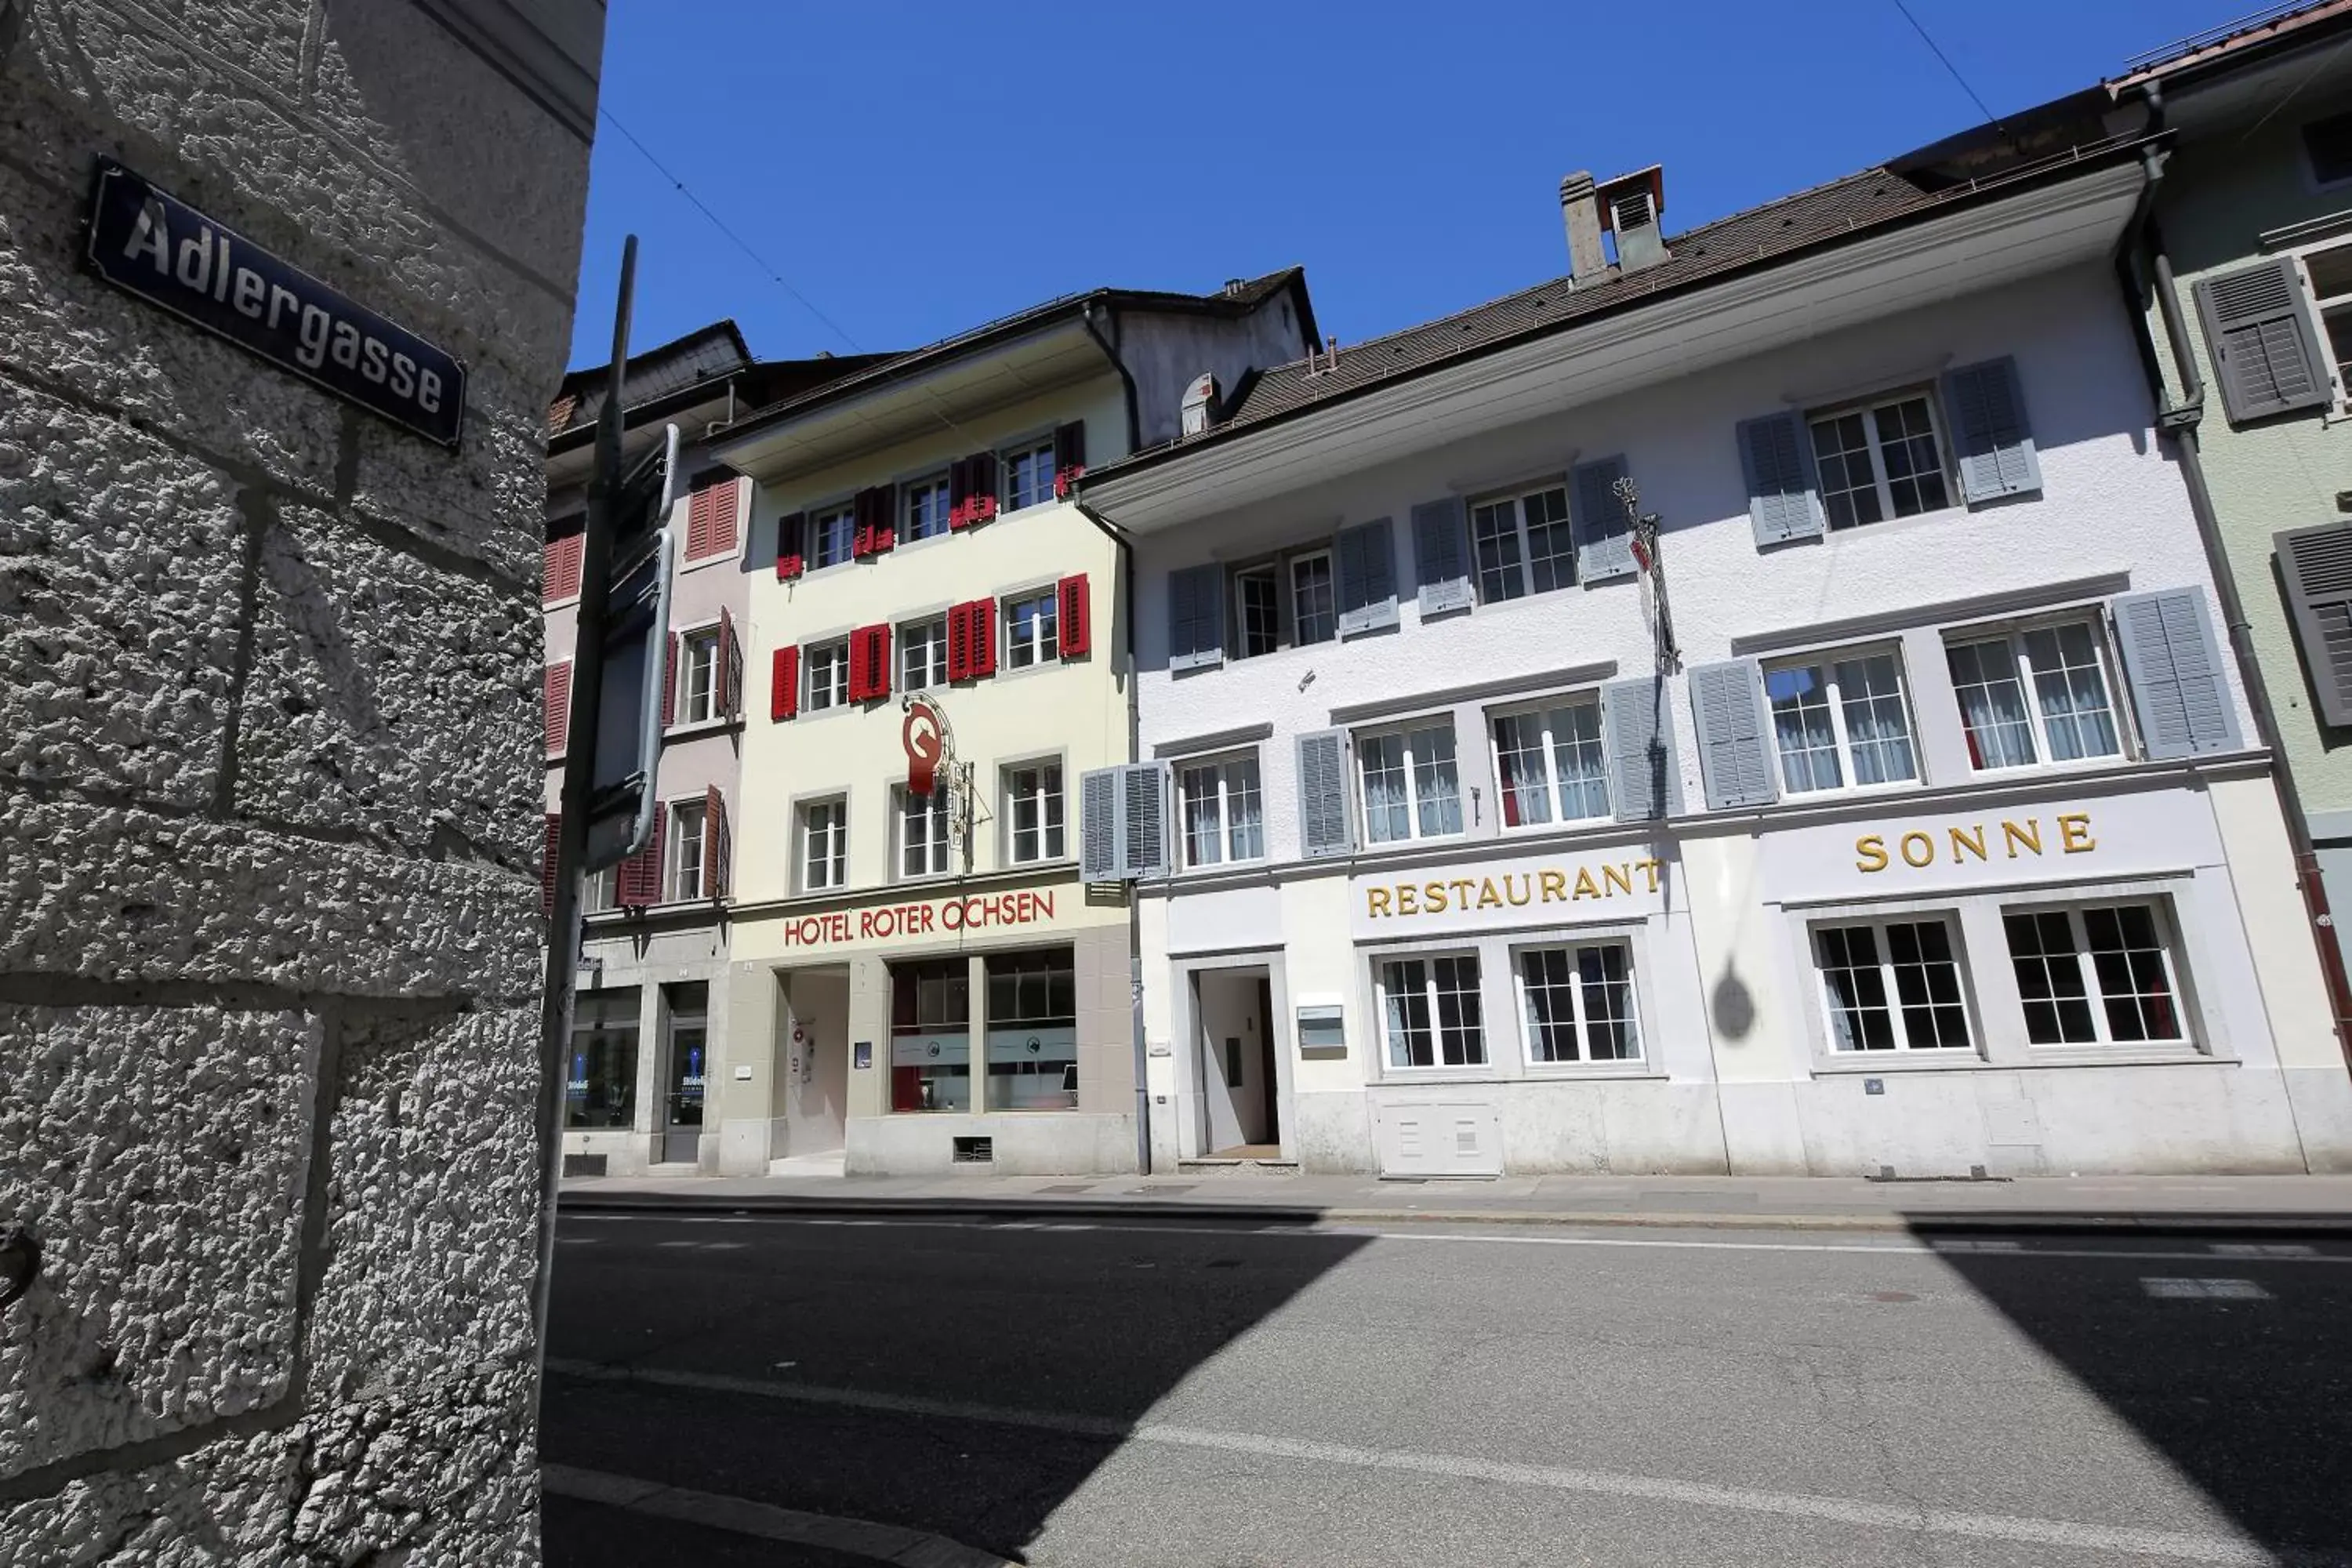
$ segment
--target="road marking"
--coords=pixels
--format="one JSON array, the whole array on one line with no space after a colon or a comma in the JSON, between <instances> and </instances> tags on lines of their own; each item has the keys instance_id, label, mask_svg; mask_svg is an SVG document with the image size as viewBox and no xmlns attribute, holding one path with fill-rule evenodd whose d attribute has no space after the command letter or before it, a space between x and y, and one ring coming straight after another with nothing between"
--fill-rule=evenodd
<instances>
[{"instance_id":1,"label":"road marking","mask_svg":"<svg viewBox=\"0 0 2352 1568\"><path fill-rule=\"evenodd\" d=\"M2174 1278L2143 1277L2140 1282L2147 1294L2152 1298L2166 1300L2273 1300L2271 1293L2252 1279L2230 1278Z\"/></svg>"},{"instance_id":2,"label":"road marking","mask_svg":"<svg viewBox=\"0 0 2352 1568\"><path fill-rule=\"evenodd\" d=\"M1517 1227L1488 1232L1457 1232L1303 1224L1180 1225L1155 1223L1045 1224L972 1217L845 1217L785 1214L746 1215L688 1215L657 1211L580 1213L565 1211L562 1222L760 1225L828 1227L848 1226L952 1230L1038 1236L1071 1231L1113 1234L1237 1237L1332 1237L1433 1243L1736 1252L1862 1254L1899 1258L1967 1255L2021 1258L2213 1262L2218 1243L2204 1249L2037 1247L2000 1238L1937 1237L1925 1244L1900 1242L1797 1242L1670 1238L1612 1235L1556 1236L1529 1234ZM2229 1254L2266 1264L2352 1265L2352 1252L2326 1253L2280 1245L2255 1255Z\"/></svg>"},{"instance_id":3,"label":"road marking","mask_svg":"<svg viewBox=\"0 0 2352 1568\"><path fill-rule=\"evenodd\" d=\"M1493 1460L1461 1455L1374 1448L1244 1432L1018 1409L841 1388L798 1385L712 1373L611 1366L550 1357L547 1371L586 1380L738 1394L799 1404L871 1410L908 1416L973 1421L1107 1440L1234 1453L1352 1468L1391 1471L1847 1524L1905 1532L2004 1541L2070 1550L2116 1552L2178 1561L2266 1568L2284 1561L2318 1568L2352 1566L2352 1552L2332 1548L2278 1553L2242 1537L1916 1507L1812 1494L1787 1493L1664 1478Z\"/></svg>"},{"instance_id":4,"label":"road marking","mask_svg":"<svg viewBox=\"0 0 2352 1568\"><path fill-rule=\"evenodd\" d=\"M546 1462L540 1467L541 1489L551 1494L757 1538L814 1546L883 1563L920 1563L943 1568L1013 1568L1001 1558L927 1531L785 1509L737 1497L668 1487L632 1478Z\"/></svg>"},{"instance_id":5,"label":"road marking","mask_svg":"<svg viewBox=\"0 0 2352 1568\"><path fill-rule=\"evenodd\" d=\"M2296 1258L2313 1256L2317 1250L2310 1245L2295 1243L2215 1243L2212 1249L2218 1256L2257 1258Z\"/></svg>"}]
</instances>

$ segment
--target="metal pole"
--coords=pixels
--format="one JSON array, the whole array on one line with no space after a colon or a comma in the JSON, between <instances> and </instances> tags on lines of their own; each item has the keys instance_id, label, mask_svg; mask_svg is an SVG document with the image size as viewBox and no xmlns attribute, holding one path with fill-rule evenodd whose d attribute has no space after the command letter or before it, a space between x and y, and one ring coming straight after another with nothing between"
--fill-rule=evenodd
<instances>
[{"instance_id":1,"label":"metal pole","mask_svg":"<svg viewBox=\"0 0 2352 1568\"><path fill-rule=\"evenodd\" d=\"M536 1351L542 1380L550 1317L574 975L582 932L580 889L595 759L616 489L622 480L623 405L637 240L633 234L625 240L605 398L599 413L583 539L567 748L559 798L560 819L544 982L541 1084L537 1124L542 1176L534 1316Z\"/></svg>"}]
</instances>

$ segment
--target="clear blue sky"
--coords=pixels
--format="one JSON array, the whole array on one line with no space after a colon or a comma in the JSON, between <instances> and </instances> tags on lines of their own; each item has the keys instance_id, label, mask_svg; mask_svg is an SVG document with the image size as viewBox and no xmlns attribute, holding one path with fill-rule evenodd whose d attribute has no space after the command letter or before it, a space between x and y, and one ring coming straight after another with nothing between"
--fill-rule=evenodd
<instances>
[{"instance_id":1,"label":"clear blue sky","mask_svg":"<svg viewBox=\"0 0 2352 1568\"><path fill-rule=\"evenodd\" d=\"M1669 234L1827 179L1965 128L1981 117L1892 0L611 0L603 104L840 331L818 319L721 236L605 121L594 148L574 363L604 359L622 236L640 234L636 348L731 314L761 358L914 347L1066 291L1106 286L1205 290L1230 278L1304 263L1322 329L1352 342L1459 309L1566 271L1556 184L1576 167L1608 175L1663 163ZM1996 114L2035 104L2118 73L2125 57L2244 14L2254 0L1906 0L1913 13Z\"/></svg>"}]
</instances>

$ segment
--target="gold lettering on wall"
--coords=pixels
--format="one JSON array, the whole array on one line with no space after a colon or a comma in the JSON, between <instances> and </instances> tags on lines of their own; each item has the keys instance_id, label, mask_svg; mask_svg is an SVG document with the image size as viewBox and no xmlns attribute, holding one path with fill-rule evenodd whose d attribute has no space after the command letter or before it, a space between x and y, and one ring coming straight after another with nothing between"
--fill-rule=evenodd
<instances>
[{"instance_id":1,"label":"gold lettering on wall","mask_svg":"<svg viewBox=\"0 0 2352 1568\"><path fill-rule=\"evenodd\" d=\"M2031 819L2023 825L2005 820L2001 824L2008 858L2017 858L2019 844L2027 845L2036 856L2042 855L2042 849L2038 819Z\"/></svg>"},{"instance_id":2,"label":"gold lettering on wall","mask_svg":"<svg viewBox=\"0 0 2352 1568\"><path fill-rule=\"evenodd\" d=\"M1857 868L1864 872L1875 872L1885 870L1890 862L1882 835L1867 835L1856 839Z\"/></svg>"},{"instance_id":3,"label":"gold lettering on wall","mask_svg":"<svg viewBox=\"0 0 2352 1568\"><path fill-rule=\"evenodd\" d=\"M1989 826L1979 823L1965 826L1948 826L1944 829L1951 864L1990 860ZM2038 858L2045 853L2042 823L2038 817L2020 821L2003 820L1999 824L2006 858L2016 859L2023 852ZM2056 814L2057 841L2066 854L2088 853L2097 848L2088 812ZM1926 868L1937 859L1937 843L1934 833L1915 827L1899 833L1896 851L1905 864L1915 868ZM1885 872L1892 863L1885 834L1869 833L1855 838L1855 869L1865 874Z\"/></svg>"},{"instance_id":4,"label":"gold lettering on wall","mask_svg":"<svg viewBox=\"0 0 2352 1568\"><path fill-rule=\"evenodd\" d=\"M1465 877L1366 887L1363 891L1367 917L1382 919L1596 900L1635 895L1637 874L1649 894L1660 891L1662 862L1653 858L1592 866L1546 868L1496 876Z\"/></svg>"},{"instance_id":5,"label":"gold lettering on wall","mask_svg":"<svg viewBox=\"0 0 2352 1568\"><path fill-rule=\"evenodd\" d=\"M2090 818L2086 813L2060 814L2056 819L2059 826L2063 851L2068 854L2083 853L2096 849L2096 841L2090 835Z\"/></svg>"}]
</instances>

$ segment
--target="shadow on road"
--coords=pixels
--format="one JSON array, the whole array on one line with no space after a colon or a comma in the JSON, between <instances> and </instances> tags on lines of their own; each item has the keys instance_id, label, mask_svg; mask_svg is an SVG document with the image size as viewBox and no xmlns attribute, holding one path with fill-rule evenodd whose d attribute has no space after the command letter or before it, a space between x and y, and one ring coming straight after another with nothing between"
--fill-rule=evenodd
<instances>
[{"instance_id":1,"label":"shadow on road","mask_svg":"<svg viewBox=\"0 0 2352 1568\"><path fill-rule=\"evenodd\" d=\"M2213 1241L2187 1237L2070 1235L2021 1244L2085 1250L2128 1247L2140 1255L2070 1262L2063 1270L2037 1261L2013 1239L1990 1239L1981 1225L1959 1228L1925 1215L1911 1215L1912 1234L1939 1249L1949 1268L2263 1545L2274 1549L2343 1547L2352 1482L2352 1266L2287 1261L2311 1246L2260 1231ZM2044 1216L2051 1229L2093 1217Z\"/></svg>"},{"instance_id":2,"label":"shadow on road","mask_svg":"<svg viewBox=\"0 0 2352 1568\"><path fill-rule=\"evenodd\" d=\"M557 1282L541 1440L549 1460L824 1513L920 1528L1018 1560L1051 1514L1119 1447L1124 1431L1213 1359L1368 1243L1366 1237L1262 1230L1283 1220L1264 1213L1156 1227L1133 1220L1106 1230L1066 1210L1051 1221L758 1219L727 1223L648 1216L566 1223Z\"/></svg>"}]
</instances>

